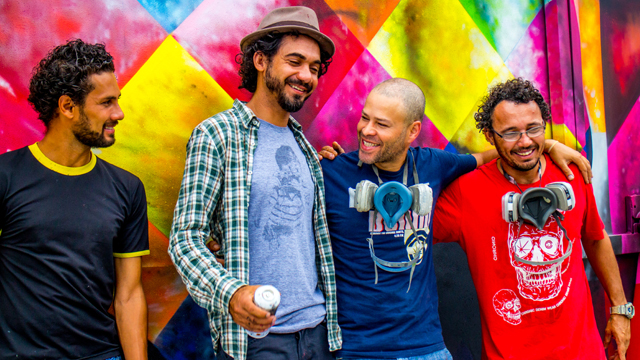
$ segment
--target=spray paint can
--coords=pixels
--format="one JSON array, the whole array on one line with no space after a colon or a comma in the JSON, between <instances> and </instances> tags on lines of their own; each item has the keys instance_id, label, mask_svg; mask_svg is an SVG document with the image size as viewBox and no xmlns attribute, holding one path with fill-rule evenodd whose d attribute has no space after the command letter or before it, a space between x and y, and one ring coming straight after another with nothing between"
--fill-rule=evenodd
<instances>
[{"instance_id":1,"label":"spray paint can","mask_svg":"<svg viewBox=\"0 0 640 360\"><path fill-rule=\"evenodd\" d=\"M265 285L259 287L254 294L254 304L259 307L270 313L270 314L275 315L277 309L280 303L280 294L278 290L274 287L270 285ZM269 329L265 330L265 331L257 333L246 330L248 335L254 338L261 338L265 337L269 333Z\"/></svg>"}]
</instances>

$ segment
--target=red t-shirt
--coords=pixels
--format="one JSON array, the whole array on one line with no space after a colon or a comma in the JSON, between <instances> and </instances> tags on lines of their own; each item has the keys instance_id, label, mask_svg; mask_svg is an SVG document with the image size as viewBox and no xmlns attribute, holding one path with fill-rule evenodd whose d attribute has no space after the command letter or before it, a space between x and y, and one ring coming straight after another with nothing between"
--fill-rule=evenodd
<instances>
[{"instance_id":1,"label":"red t-shirt","mask_svg":"<svg viewBox=\"0 0 640 360\"><path fill-rule=\"evenodd\" d=\"M590 292L582 260L582 240L599 240L603 238L603 226L598 213L591 185L586 185L577 168L571 166L576 178L570 182L576 198L576 205L572 210L564 212L565 219L561 221L572 243L572 253L562 261L545 265L528 265L515 259L514 254L522 259L539 262L559 259L569 250L569 244L554 218L550 217L542 231L525 222L518 236L518 223L509 223L502 219L501 199L508 191L520 191L501 174L495 160L459 178L441 193L434 212L434 242L458 242L465 251L478 297L481 314L483 345L482 359L605 359L603 345L596 327ZM568 182L561 170L547 158L547 167L540 182L529 185L519 185L522 190L559 181Z\"/></svg>"}]
</instances>

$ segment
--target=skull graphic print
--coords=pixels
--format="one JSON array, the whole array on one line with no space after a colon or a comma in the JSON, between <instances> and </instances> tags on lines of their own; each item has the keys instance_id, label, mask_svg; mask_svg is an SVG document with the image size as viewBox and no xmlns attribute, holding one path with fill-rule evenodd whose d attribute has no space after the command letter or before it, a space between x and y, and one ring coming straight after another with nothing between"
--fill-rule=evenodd
<instances>
[{"instance_id":1,"label":"skull graphic print","mask_svg":"<svg viewBox=\"0 0 640 360\"><path fill-rule=\"evenodd\" d=\"M505 321L513 325L517 325L521 323L521 305L520 301L517 296L512 290L508 289L502 289L495 294L493 298L493 305L495 310L498 315L502 316Z\"/></svg>"},{"instance_id":2,"label":"skull graphic print","mask_svg":"<svg viewBox=\"0 0 640 360\"><path fill-rule=\"evenodd\" d=\"M539 230L534 226L524 223L518 235L518 223L509 223L508 245L511 264L515 269L518 282L518 289L521 296L534 301L542 301L555 298L560 292L563 284L562 279L563 268L567 268L569 264L569 252L571 248L570 243L565 246L563 232L554 218L549 218L543 229Z\"/></svg>"}]
</instances>

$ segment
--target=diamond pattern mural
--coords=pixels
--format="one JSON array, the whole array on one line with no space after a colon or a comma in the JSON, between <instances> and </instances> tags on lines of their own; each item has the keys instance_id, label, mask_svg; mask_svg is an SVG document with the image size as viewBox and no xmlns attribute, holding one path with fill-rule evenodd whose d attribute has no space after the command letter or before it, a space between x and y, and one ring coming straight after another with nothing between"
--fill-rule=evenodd
<instances>
[{"instance_id":1,"label":"diamond pattern mural","mask_svg":"<svg viewBox=\"0 0 640 360\"><path fill-rule=\"evenodd\" d=\"M88 42L104 42L115 59L125 118L119 125L117 145L99 152L100 157L140 176L147 189L152 255L144 258L144 278L149 306L150 339L165 359L211 358L212 354L205 313L192 302L166 254L173 208L177 198L184 162L186 142L193 127L205 118L230 107L234 98L248 100L251 94L239 88L237 57L240 39L255 29L266 12L281 6L302 5L313 8L319 16L321 30L336 42L337 52L317 91L295 117L302 123L308 138L317 148L336 140L347 150L357 149L356 125L367 94L378 82L393 77L404 77L421 85L427 100L423 129L415 144L466 153L486 150L489 145L474 127L473 114L489 86L518 75L534 82L552 105L554 120L547 134L579 149L608 144L596 140L606 132L600 51L600 30L598 1L490 0L153 0L20 1L0 0L0 154L40 140L45 130L26 100L31 69L50 48L77 36ZM619 156L638 143L637 134L640 115L640 91L635 53L614 57L618 91L623 95L627 118L613 124L617 134L607 134L611 164L637 174L638 167ZM622 46L640 22L625 26L610 25L613 46ZM637 194L639 177L618 172L610 180ZM605 188L608 176L606 162L597 174ZM620 216L617 207L613 214L617 220Z\"/></svg>"}]
</instances>

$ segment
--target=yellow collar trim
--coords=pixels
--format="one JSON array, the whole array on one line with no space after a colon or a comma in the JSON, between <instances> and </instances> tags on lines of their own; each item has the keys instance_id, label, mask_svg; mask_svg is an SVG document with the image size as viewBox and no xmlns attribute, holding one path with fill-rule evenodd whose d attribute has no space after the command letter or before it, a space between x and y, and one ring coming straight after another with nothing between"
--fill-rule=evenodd
<instances>
[{"instance_id":1,"label":"yellow collar trim","mask_svg":"<svg viewBox=\"0 0 640 360\"><path fill-rule=\"evenodd\" d=\"M66 176L76 176L85 174L91 171L95 166L97 161L97 157L92 152L91 160L85 165L78 167L69 167L58 164L51 160L43 154L36 142L28 147L32 154L42 165L51 170Z\"/></svg>"}]
</instances>

